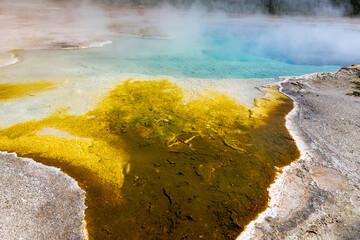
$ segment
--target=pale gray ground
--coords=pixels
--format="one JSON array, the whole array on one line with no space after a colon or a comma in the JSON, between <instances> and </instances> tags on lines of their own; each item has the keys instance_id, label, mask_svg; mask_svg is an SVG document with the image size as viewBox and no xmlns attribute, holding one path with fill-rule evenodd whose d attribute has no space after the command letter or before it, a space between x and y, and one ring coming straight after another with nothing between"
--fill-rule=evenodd
<instances>
[{"instance_id":1,"label":"pale gray ground","mask_svg":"<svg viewBox=\"0 0 360 240\"><path fill-rule=\"evenodd\" d=\"M84 202L85 198L84 193L75 181L56 168L44 166L29 159L19 158L12 154L0 153L0 239L5 240L19 239L28 240L37 240L68 239L75 240L86 239L86 233L83 219L85 206Z\"/></svg>"},{"instance_id":2,"label":"pale gray ground","mask_svg":"<svg viewBox=\"0 0 360 240\"><path fill-rule=\"evenodd\" d=\"M336 73L314 74L301 77L291 77L283 79L282 91L295 100L297 109L288 118L288 126L302 152L301 158L286 169L273 189L277 203L261 215L262 220L258 220L238 239L292 239L355 240L360 239L360 97L350 96L346 94L354 91L352 81L360 77L360 64L342 69Z\"/></svg>"}]
</instances>

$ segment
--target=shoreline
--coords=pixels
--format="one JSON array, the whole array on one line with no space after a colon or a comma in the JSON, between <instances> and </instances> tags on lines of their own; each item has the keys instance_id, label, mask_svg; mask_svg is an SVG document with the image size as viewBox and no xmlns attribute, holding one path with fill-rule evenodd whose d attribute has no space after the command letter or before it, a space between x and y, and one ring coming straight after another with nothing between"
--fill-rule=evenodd
<instances>
[{"instance_id":1,"label":"shoreline","mask_svg":"<svg viewBox=\"0 0 360 240\"><path fill-rule=\"evenodd\" d=\"M237 239L241 240L260 239L303 239L342 239L347 237L353 239L360 234L360 214L359 210L360 202L356 197L360 193L358 185L359 181L359 170L357 157L360 152L356 144L360 126L357 122L356 112L352 111L360 102L357 98L347 94L353 90L350 80L360 76L360 65L354 65L340 69L337 73L329 73L309 74L297 77L283 77L279 85L279 91L291 98L294 102L294 108L286 117L286 126L295 141L297 146L301 153L300 158L282 169L282 172L268 190L270 197L269 207L250 223Z\"/></svg>"},{"instance_id":2,"label":"shoreline","mask_svg":"<svg viewBox=\"0 0 360 240\"><path fill-rule=\"evenodd\" d=\"M295 170L299 161L309 158L309 154L308 152L309 148L300 133L296 126L294 126L294 120L296 116L299 112L299 104L290 96L284 92L281 84L286 82L292 77L282 77L285 79L273 85L279 87L279 92L290 98L293 102L294 106L292 110L285 116L286 123L285 124L290 134L294 140L297 147L299 149L300 155L299 159L295 160L291 164L284 167L278 172L274 182L268 189L269 193L269 198L270 200L266 209L266 210L259 214L256 219L255 219L247 225L242 233L238 236L237 240L249 240L261 238L261 234L257 228L256 224L261 224L265 223L268 216L276 216L280 209L278 209L279 203L283 201L282 195L285 190L283 188L291 172ZM318 73L313 73L304 75L305 76L310 76Z\"/></svg>"},{"instance_id":3,"label":"shoreline","mask_svg":"<svg viewBox=\"0 0 360 240\"><path fill-rule=\"evenodd\" d=\"M61 236L70 239L88 239L85 218L85 192L80 187L76 181L58 168L39 163L29 158L18 157L16 153L11 153L0 151L1 191L0 203L3 207L0 210L1 225L0 237L3 239L20 238L29 239L43 239L50 236ZM63 227L56 227L60 222ZM14 192L7 189L18 189ZM23 218L26 213L27 219Z\"/></svg>"},{"instance_id":4,"label":"shoreline","mask_svg":"<svg viewBox=\"0 0 360 240\"><path fill-rule=\"evenodd\" d=\"M8 152L0 150L1 178L12 172L11 177L13 179L7 182L3 181L1 185L8 184L7 186L1 186L0 191L7 191L0 200L1 205L9 207L0 209L0 219L7 220L2 222L1 226L0 237L6 239L16 236L19 238L46 239L51 236L62 236L70 239L74 238L88 240L88 234L85 217L85 196L86 192L80 187L78 182L60 169L56 167L46 165L29 158L18 157L17 153L13 152ZM79 42L75 44L71 42L67 43L67 47L61 46L66 43L54 43L38 48L34 47L26 50L53 49L59 48L65 50L69 50L102 47L113 42L109 40L94 40L85 44ZM20 62L20 59L13 53L14 49L0 51L0 68L10 66ZM6 190L7 189L22 189L26 188L26 195L21 197L22 194ZM50 183L48 182L53 182L51 186L47 187L45 192L42 186ZM18 203L16 199L20 197L25 204ZM62 227L56 227L60 220ZM38 185L39 179L43 182L41 186ZM11 217L6 217L11 209ZM24 213L29 217L23 220ZM35 183L27 180L32 178ZM53 175L57 175L55 180ZM39 211L42 212L39 217ZM21 229L27 229L25 232Z\"/></svg>"},{"instance_id":5,"label":"shoreline","mask_svg":"<svg viewBox=\"0 0 360 240\"><path fill-rule=\"evenodd\" d=\"M53 50L57 49L64 50L77 50L93 48L100 48L106 46L104 45L112 44L112 40L92 40L87 42L80 41L82 42L76 41L69 41L65 42L61 41L55 41L48 43L43 43L43 45L39 47L34 47L21 49L21 51L44 50ZM10 66L19 63L20 61L19 57L14 53L12 53L18 50L16 49L0 49L0 68L2 68Z\"/></svg>"},{"instance_id":6,"label":"shoreline","mask_svg":"<svg viewBox=\"0 0 360 240\"><path fill-rule=\"evenodd\" d=\"M19 62L20 60L18 59L14 53L8 52L0 52L0 68L15 64ZM6 59L1 58L1 55L10 55L7 57L4 58Z\"/></svg>"}]
</instances>

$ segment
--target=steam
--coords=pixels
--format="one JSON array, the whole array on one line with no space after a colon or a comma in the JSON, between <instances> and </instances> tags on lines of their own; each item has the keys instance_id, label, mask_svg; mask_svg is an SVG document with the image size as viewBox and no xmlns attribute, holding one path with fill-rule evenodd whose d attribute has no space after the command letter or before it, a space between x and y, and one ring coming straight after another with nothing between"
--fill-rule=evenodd
<instances>
[{"instance_id":1,"label":"steam","mask_svg":"<svg viewBox=\"0 0 360 240\"><path fill-rule=\"evenodd\" d=\"M85 42L92 42L98 39L102 39L110 34L108 27L109 19L103 10L85 0L76 2L41 0L24 0L18 1L4 0L0 2L0 51L16 49L24 49L45 48L54 43L62 43L77 44Z\"/></svg>"},{"instance_id":2,"label":"steam","mask_svg":"<svg viewBox=\"0 0 360 240\"><path fill-rule=\"evenodd\" d=\"M164 5L164 4L181 9L186 10L190 8L194 5L200 6L208 12L212 12L223 11L229 13L253 14L266 13L288 15L304 15L327 16L339 16L351 12L352 8L351 1L347 0L340 1L334 0L250 0L238 0L236 1L230 0L165 0L93 0L93 2L99 2L121 6L145 6L148 8L154 8Z\"/></svg>"},{"instance_id":3,"label":"steam","mask_svg":"<svg viewBox=\"0 0 360 240\"><path fill-rule=\"evenodd\" d=\"M236 58L245 52L251 55L280 61L292 64L319 65L339 65L344 66L360 62L360 57L358 53L360 50L360 29L357 22L350 22L346 19L323 20L319 19L289 18L284 19L264 18L239 21L228 21L225 29L221 26L213 30L210 34L214 39L220 32L224 34L223 41L218 48L214 48L209 54L218 58L227 58L230 60L242 60Z\"/></svg>"},{"instance_id":4,"label":"steam","mask_svg":"<svg viewBox=\"0 0 360 240\"><path fill-rule=\"evenodd\" d=\"M282 0L280 5L280 0L268 1L261 0L251 1L202 1L173 1L166 3L157 0L131 1L116 1L84 0L78 1L24 0L20 3L7 0L2 0L0 4L0 47L3 51L22 48L40 48L54 42L77 43L90 43L100 39L104 40L112 38L116 35L132 37L164 38L169 40L177 51L192 51L196 49L202 54L210 58L219 59L223 61L266 61L270 59L293 64L332 65L345 65L360 63L360 44L359 19L311 17L275 17L263 13L269 11L269 7L276 7L277 12L297 10L297 14L302 9L311 9L316 15L339 16L349 7L343 2L342 6L337 6L328 0L319 0L315 1L305 0ZM230 15L229 12L257 13L252 15ZM150 7L124 8L125 5L144 5ZM161 53L161 45L157 50Z\"/></svg>"},{"instance_id":5,"label":"steam","mask_svg":"<svg viewBox=\"0 0 360 240\"><path fill-rule=\"evenodd\" d=\"M149 37L162 37L172 40L174 47L186 52L186 50L193 51L197 48L208 57L225 61L256 61L265 62L270 59L291 64L314 65L336 65L345 66L360 62L360 44L360 34L359 19L310 17L276 17L260 14L250 15L230 15L222 11L215 11L210 14L200 3L192 5L185 11L167 4L156 8L151 8L139 14L135 12L126 16L120 16L116 20L121 22L136 23L129 29L132 33ZM118 31L124 31L120 27Z\"/></svg>"}]
</instances>

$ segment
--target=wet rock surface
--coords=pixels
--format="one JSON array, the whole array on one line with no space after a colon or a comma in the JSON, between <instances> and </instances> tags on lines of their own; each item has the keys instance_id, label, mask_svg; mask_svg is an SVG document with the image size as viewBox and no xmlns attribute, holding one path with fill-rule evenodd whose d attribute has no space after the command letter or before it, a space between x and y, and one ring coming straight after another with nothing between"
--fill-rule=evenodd
<instances>
[{"instance_id":1,"label":"wet rock surface","mask_svg":"<svg viewBox=\"0 0 360 240\"><path fill-rule=\"evenodd\" d=\"M301 158L285 169L283 174L272 189L275 193L274 198L276 202L254 222L239 239L360 239L360 143L360 98L350 94L356 87L353 83L360 75L360 64L342 69L335 73L314 74L288 78L281 84L283 92L295 100L297 109L288 118L288 126L302 153Z\"/></svg>"},{"instance_id":2,"label":"wet rock surface","mask_svg":"<svg viewBox=\"0 0 360 240\"><path fill-rule=\"evenodd\" d=\"M41 165L29 159L19 158L14 154L0 153L0 239L35 239L39 240L58 239L70 239L75 240L86 239L86 234L84 226L84 192L80 189L75 181L63 173L58 169Z\"/></svg>"}]
</instances>

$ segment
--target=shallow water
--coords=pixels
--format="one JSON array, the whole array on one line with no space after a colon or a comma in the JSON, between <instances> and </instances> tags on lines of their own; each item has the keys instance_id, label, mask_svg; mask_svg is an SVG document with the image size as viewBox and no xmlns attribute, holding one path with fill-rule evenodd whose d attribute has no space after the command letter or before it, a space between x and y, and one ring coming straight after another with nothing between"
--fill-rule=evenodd
<instances>
[{"instance_id":1,"label":"shallow water","mask_svg":"<svg viewBox=\"0 0 360 240\"><path fill-rule=\"evenodd\" d=\"M126 36L110 37L113 43L100 48L96 48L76 50L37 50L25 52L19 52L22 62L17 64L16 68L7 67L0 71L0 81L22 81L24 77L30 80L37 78L61 77L67 75L112 77L124 74L139 74L155 76L164 75L177 78L232 79L265 78L273 78L281 76L296 76L309 73L335 71L344 66L360 62L360 58L356 52L360 51L360 47L356 43L360 41L360 32L358 24L343 20L335 21L271 19L256 19L234 20L217 20L202 23L196 28L196 32L182 32L181 28L176 35L167 31L150 33L146 36L124 37Z\"/></svg>"},{"instance_id":2,"label":"shallow water","mask_svg":"<svg viewBox=\"0 0 360 240\"><path fill-rule=\"evenodd\" d=\"M66 110L60 111L47 118L35 121L22 122L9 128L0 130L0 146L2 150L17 152L19 156L32 158L47 165L59 167L75 179L86 192L86 221L90 239L145 239L149 238L164 239L199 239L235 239L249 221L265 209L268 198L267 188L274 179L278 167L285 166L298 157L298 152L294 142L285 127L285 115L292 109L292 100L270 88L265 98L257 99L255 106L250 109L239 104L231 97L212 91L205 91L202 95L190 98L186 91L167 80L127 81L113 89L95 110L79 116L69 115ZM54 136L43 133L55 128Z\"/></svg>"},{"instance_id":3,"label":"shallow water","mask_svg":"<svg viewBox=\"0 0 360 240\"><path fill-rule=\"evenodd\" d=\"M100 48L76 50L39 50L21 53L22 62L15 67L7 67L0 72L1 80L21 81L25 74L29 80L53 77L56 78L68 75L91 76L107 76L112 77L123 74L140 74L156 76L165 75L180 78L195 78L216 79L229 78L233 79L248 78L272 78L282 76L301 75L314 72L335 71L341 66L327 65L322 66L310 65L297 65L274 59L269 56L260 56L245 50L241 47L233 48L231 43L223 39L214 38L210 36L206 43L200 42L173 41L165 39L130 37L118 37L112 39L113 43Z\"/></svg>"}]
</instances>

